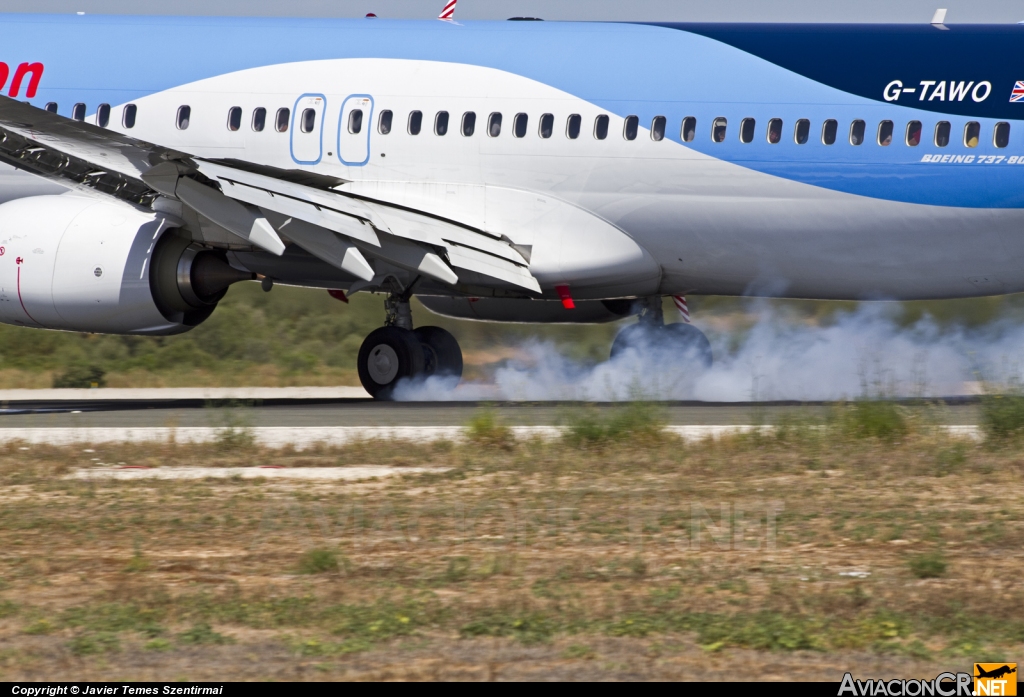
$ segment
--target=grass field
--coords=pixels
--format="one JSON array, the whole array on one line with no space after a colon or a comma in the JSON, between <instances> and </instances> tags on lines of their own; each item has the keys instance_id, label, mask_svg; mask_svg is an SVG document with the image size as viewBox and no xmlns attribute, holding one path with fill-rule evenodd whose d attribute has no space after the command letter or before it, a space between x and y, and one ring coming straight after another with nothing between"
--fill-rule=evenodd
<instances>
[{"instance_id":1,"label":"grass field","mask_svg":"<svg viewBox=\"0 0 1024 697\"><path fill-rule=\"evenodd\" d=\"M1024 591L1020 571L1024 547L1024 449L1012 429L995 432L988 445L952 440L921 427L925 418L861 404L819 424L792 422L771 436L743 436L689 446L658 433L652 407L626 407L603 420L585 412L569 415L570 433L560 442L515 442L486 412L473 421L466 444L373 442L335 450L269 451L251 446L244 432L230 432L212 446L133 445L67 449L11 446L0 452L0 679L370 679L645 678L838 679L849 669L858 677L933 677L941 670L963 670L978 660L1016 660L1024 647ZM131 466L431 466L437 471L358 482L302 482L238 479L124 482L68 479L71 472L101 463Z\"/></svg>"}]
</instances>

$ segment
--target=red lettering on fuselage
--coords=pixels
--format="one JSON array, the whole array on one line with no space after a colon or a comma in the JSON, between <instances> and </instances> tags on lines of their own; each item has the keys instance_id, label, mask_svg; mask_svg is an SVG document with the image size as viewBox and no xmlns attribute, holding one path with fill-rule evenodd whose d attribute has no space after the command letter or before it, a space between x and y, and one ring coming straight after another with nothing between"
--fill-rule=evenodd
<instances>
[{"instance_id":1,"label":"red lettering on fuselage","mask_svg":"<svg viewBox=\"0 0 1024 697\"><path fill-rule=\"evenodd\" d=\"M11 83L9 97L18 97L25 77L30 76L25 92L25 96L30 99L36 96L38 86L44 71L44 64L37 62L31 63L25 62L17 66ZM0 62L0 91L5 87L10 73L10 68L6 63Z\"/></svg>"}]
</instances>

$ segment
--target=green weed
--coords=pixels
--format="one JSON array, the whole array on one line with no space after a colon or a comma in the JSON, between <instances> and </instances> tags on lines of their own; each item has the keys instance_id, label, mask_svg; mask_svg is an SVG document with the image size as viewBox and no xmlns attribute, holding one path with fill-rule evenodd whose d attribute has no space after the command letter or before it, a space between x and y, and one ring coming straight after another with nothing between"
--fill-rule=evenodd
<instances>
[{"instance_id":1,"label":"green weed","mask_svg":"<svg viewBox=\"0 0 1024 697\"><path fill-rule=\"evenodd\" d=\"M911 557L908 562L910 570L914 576L921 579L936 578L943 576L947 569L947 565L940 551L933 551L917 555Z\"/></svg>"},{"instance_id":2,"label":"green weed","mask_svg":"<svg viewBox=\"0 0 1024 697\"><path fill-rule=\"evenodd\" d=\"M299 562L299 572L303 574L317 574L331 572L335 572L339 570L339 562L337 554L333 551L328 549L313 549L303 554Z\"/></svg>"},{"instance_id":3,"label":"green weed","mask_svg":"<svg viewBox=\"0 0 1024 697\"><path fill-rule=\"evenodd\" d=\"M632 402L625 405L602 410L591 407L572 412L567 416L567 431L565 437L566 442L575 447L601 445L612 442L642 439L648 441L655 441L662 438L662 432L666 422L661 409L658 405L647 402Z\"/></svg>"},{"instance_id":4,"label":"green weed","mask_svg":"<svg viewBox=\"0 0 1024 697\"><path fill-rule=\"evenodd\" d=\"M74 638L68 643L68 647L72 654L79 656L84 656L96 654L116 652L120 650L120 643L117 635L111 632L98 632L80 635Z\"/></svg>"},{"instance_id":5,"label":"green weed","mask_svg":"<svg viewBox=\"0 0 1024 697\"><path fill-rule=\"evenodd\" d=\"M45 619L38 619L26 627L23 631L24 634L33 635L43 635L50 634L55 628L51 622Z\"/></svg>"},{"instance_id":6,"label":"green weed","mask_svg":"<svg viewBox=\"0 0 1024 697\"><path fill-rule=\"evenodd\" d=\"M188 630L179 634L177 638L180 644L195 645L223 644L234 643L232 639L214 631L208 623L201 622L195 624Z\"/></svg>"},{"instance_id":7,"label":"green weed","mask_svg":"<svg viewBox=\"0 0 1024 697\"><path fill-rule=\"evenodd\" d=\"M510 428L501 423L496 413L492 410L485 409L474 415L467 425L467 437L470 442L479 446L509 450L515 446L515 438Z\"/></svg>"},{"instance_id":8,"label":"green weed","mask_svg":"<svg viewBox=\"0 0 1024 697\"><path fill-rule=\"evenodd\" d=\"M562 657L569 659L590 659L594 658L595 654L594 650L589 646L581 644L572 644L565 649L562 653Z\"/></svg>"},{"instance_id":9,"label":"green weed","mask_svg":"<svg viewBox=\"0 0 1024 697\"><path fill-rule=\"evenodd\" d=\"M966 454L967 450L966 445L962 443L956 443L952 447L941 449L938 453L936 457L935 475L940 477L956 473L962 470L966 464L967 460Z\"/></svg>"},{"instance_id":10,"label":"green weed","mask_svg":"<svg viewBox=\"0 0 1024 697\"><path fill-rule=\"evenodd\" d=\"M999 444L1015 438L1024 433L1024 395L1016 392L1001 395L995 394L983 396L981 400L981 426L990 443Z\"/></svg>"},{"instance_id":11,"label":"green weed","mask_svg":"<svg viewBox=\"0 0 1024 697\"><path fill-rule=\"evenodd\" d=\"M463 625L460 630L461 635L465 637L490 636L501 637L511 637L525 644L545 643L550 640L558 628L553 620L538 612L514 613L507 613L499 611L485 611L482 616Z\"/></svg>"},{"instance_id":12,"label":"green weed","mask_svg":"<svg viewBox=\"0 0 1024 697\"><path fill-rule=\"evenodd\" d=\"M892 401L883 399L862 399L842 408L839 414L838 424L843 432L849 437L858 439L871 438L892 442L905 437L909 431L909 425L901 407Z\"/></svg>"},{"instance_id":13,"label":"green weed","mask_svg":"<svg viewBox=\"0 0 1024 697\"><path fill-rule=\"evenodd\" d=\"M107 383L105 379L106 371L97 366L74 365L53 377L53 388L96 388L105 387Z\"/></svg>"}]
</instances>

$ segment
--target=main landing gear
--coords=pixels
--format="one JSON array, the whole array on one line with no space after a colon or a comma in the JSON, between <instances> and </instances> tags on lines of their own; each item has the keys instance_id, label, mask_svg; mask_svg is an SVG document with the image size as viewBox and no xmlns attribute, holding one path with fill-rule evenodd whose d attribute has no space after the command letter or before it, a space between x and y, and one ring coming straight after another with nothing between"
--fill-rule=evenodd
<instances>
[{"instance_id":1,"label":"main landing gear","mask_svg":"<svg viewBox=\"0 0 1024 697\"><path fill-rule=\"evenodd\" d=\"M637 323L626 327L619 332L611 347L610 356L613 360L630 350L634 350L646 360L652 360L657 363L687 361L706 369L712 367L713 357L710 343L702 332L691 324L685 323L665 324L660 297L642 299L643 308Z\"/></svg>"},{"instance_id":2,"label":"main landing gear","mask_svg":"<svg viewBox=\"0 0 1024 697\"><path fill-rule=\"evenodd\" d=\"M454 388L463 373L463 359L461 350L454 336L441 327L429 326L413 329L408 294L392 294L385 302L386 314L385 326L374 331L365 339L359 351L357 365L360 381L369 394L377 399L392 399L395 386L403 379L427 378L433 376L443 377Z\"/></svg>"}]
</instances>

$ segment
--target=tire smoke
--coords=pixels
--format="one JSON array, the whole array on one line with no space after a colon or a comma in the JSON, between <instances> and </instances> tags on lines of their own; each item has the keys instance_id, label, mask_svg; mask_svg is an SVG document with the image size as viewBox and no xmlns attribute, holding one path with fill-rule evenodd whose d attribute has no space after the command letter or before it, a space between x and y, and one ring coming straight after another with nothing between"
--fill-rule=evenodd
<instances>
[{"instance_id":1,"label":"tire smoke","mask_svg":"<svg viewBox=\"0 0 1024 697\"><path fill-rule=\"evenodd\" d=\"M909 327L901 327L889 317L883 304L865 302L854 311L839 314L826 326L809 324L783 316L766 304L756 305L759 320L745 333L709 333L716 361L710 369L702 369L695 357L646 346L631 349L604 363L589 365L564 357L551 342L529 341L519 346L522 357L495 370L493 384L465 383L453 391L450 379L436 378L406 382L396 389L395 398L405 401L469 400L581 400L614 401L642 399L714 401L831 400L868 396L903 397L944 397L979 393L983 382L1001 385L1021 383L1021 360L1024 349L1024 327L1007 321L976 330L942 329L927 317Z\"/></svg>"}]
</instances>

